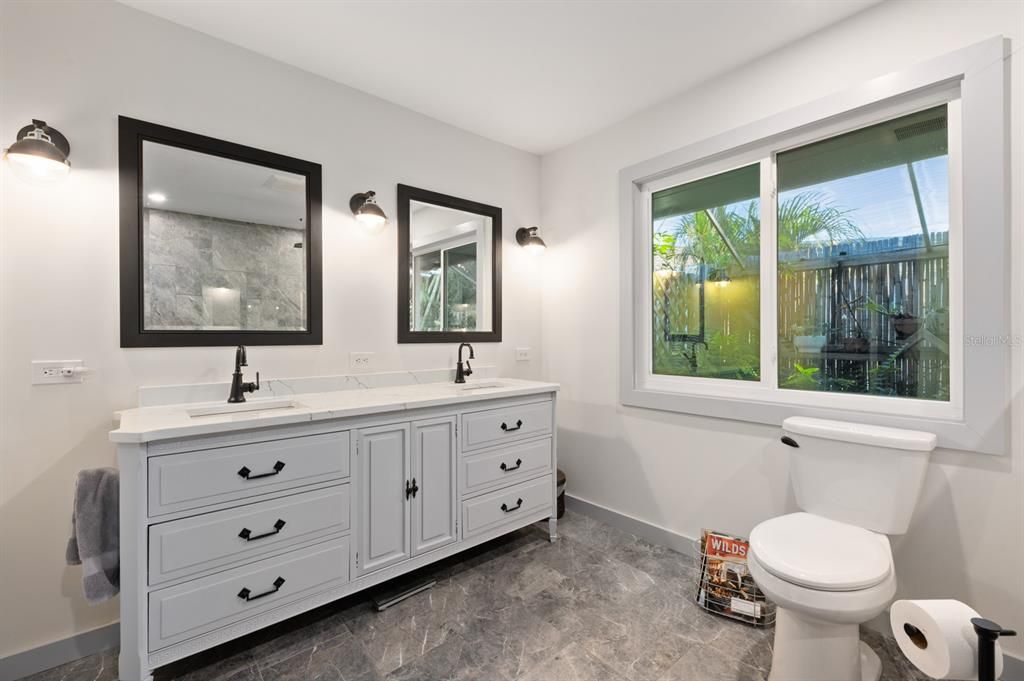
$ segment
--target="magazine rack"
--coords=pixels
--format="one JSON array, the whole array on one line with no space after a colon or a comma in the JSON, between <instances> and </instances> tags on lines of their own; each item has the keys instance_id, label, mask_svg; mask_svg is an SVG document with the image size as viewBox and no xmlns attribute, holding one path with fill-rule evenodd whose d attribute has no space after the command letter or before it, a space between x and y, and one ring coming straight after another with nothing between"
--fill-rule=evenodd
<instances>
[{"instance_id":1,"label":"magazine rack","mask_svg":"<svg viewBox=\"0 0 1024 681\"><path fill-rule=\"evenodd\" d=\"M776 617L776 605L769 601L748 573L740 575L729 569L729 565L716 556L708 556L701 538L694 542L694 557L697 574L694 596L694 600L698 606L712 613L759 627L770 627L774 625Z\"/></svg>"}]
</instances>

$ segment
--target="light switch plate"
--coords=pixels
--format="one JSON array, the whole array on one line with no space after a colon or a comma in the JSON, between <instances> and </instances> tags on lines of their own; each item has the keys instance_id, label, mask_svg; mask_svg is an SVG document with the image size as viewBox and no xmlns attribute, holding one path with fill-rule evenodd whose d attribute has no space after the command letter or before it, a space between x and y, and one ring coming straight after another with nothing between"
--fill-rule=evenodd
<instances>
[{"instance_id":1,"label":"light switch plate","mask_svg":"<svg viewBox=\"0 0 1024 681\"><path fill-rule=\"evenodd\" d=\"M32 362L32 385L57 384L71 384L83 382L83 374L81 370L75 372L75 368L84 367L84 360L37 360Z\"/></svg>"},{"instance_id":2,"label":"light switch plate","mask_svg":"<svg viewBox=\"0 0 1024 681\"><path fill-rule=\"evenodd\" d=\"M516 361L529 361L531 358L531 347L516 347Z\"/></svg>"},{"instance_id":3,"label":"light switch plate","mask_svg":"<svg viewBox=\"0 0 1024 681\"><path fill-rule=\"evenodd\" d=\"M354 370L366 370L374 368L374 353L370 352L350 352L350 368Z\"/></svg>"}]
</instances>

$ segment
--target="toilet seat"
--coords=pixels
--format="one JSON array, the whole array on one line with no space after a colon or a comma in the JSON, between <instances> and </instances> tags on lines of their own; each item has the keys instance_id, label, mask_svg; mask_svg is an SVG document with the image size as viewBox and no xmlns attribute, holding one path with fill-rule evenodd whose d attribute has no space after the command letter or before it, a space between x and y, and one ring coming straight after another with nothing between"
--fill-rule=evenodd
<instances>
[{"instance_id":1,"label":"toilet seat","mask_svg":"<svg viewBox=\"0 0 1024 681\"><path fill-rule=\"evenodd\" d=\"M888 538L865 529L805 512L800 512L774 518L761 523L750 534L750 549L760 567L777 578L805 589L830 592L859 591L879 585L891 575L893 562Z\"/></svg>"},{"instance_id":2,"label":"toilet seat","mask_svg":"<svg viewBox=\"0 0 1024 681\"><path fill-rule=\"evenodd\" d=\"M897 582L894 572L874 586L854 591L829 591L807 588L782 579L767 571L758 561L756 553L752 549L748 555L748 568L757 585L770 601L783 608L829 623L845 623L858 624L868 621L882 612L892 601L895 595Z\"/></svg>"}]
</instances>

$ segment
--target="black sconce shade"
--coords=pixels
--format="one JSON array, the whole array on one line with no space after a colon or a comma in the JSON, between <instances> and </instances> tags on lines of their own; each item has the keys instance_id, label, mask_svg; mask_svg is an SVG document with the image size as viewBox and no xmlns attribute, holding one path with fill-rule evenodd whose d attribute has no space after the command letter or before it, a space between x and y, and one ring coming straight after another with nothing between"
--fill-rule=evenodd
<instances>
[{"instance_id":1,"label":"black sconce shade","mask_svg":"<svg viewBox=\"0 0 1024 681\"><path fill-rule=\"evenodd\" d=\"M350 200L350 208L358 221L367 226L372 228L380 226L387 222L387 216L376 202L374 191L368 191L363 193L357 193L352 196Z\"/></svg>"},{"instance_id":2,"label":"black sconce shade","mask_svg":"<svg viewBox=\"0 0 1024 681\"><path fill-rule=\"evenodd\" d=\"M539 227L533 226L528 228L519 228L516 233L516 240L519 245L528 251L538 254L542 252L546 249L546 245L542 238L537 233Z\"/></svg>"}]
</instances>

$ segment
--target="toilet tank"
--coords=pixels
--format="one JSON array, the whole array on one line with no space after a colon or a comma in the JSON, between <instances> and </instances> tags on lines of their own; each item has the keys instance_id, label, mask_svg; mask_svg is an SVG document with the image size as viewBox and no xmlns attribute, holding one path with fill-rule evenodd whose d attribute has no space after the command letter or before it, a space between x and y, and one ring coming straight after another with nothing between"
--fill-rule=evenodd
<instances>
[{"instance_id":1,"label":"toilet tank","mask_svg":"<svg viewBox=\"0 0 1024 681\"><path fill-rule=\"evenodd\" d=\"M799 507L804 511L886 534L896 535L905 533L917 503L931 452L936 447L937 437L931 433L804 417L789 417L783 423L783 443L790 446L790 475Z\"/></svg>"}]
</instances>

